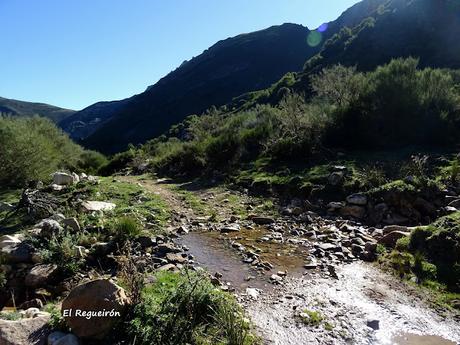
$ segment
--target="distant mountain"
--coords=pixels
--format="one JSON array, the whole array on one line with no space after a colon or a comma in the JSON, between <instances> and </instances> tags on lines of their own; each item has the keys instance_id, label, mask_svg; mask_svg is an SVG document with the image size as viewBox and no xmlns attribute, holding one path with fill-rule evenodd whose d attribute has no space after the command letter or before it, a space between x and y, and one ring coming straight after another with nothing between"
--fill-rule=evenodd
<instances>
[{"instance_id":1,"label":"distant mountain","mask_svg":"<svg viewBox=\"0 0 460 345\"><path fill-rule=\"evenodd\" d=\"M56 123L70 116L76 112L73 110L65 109L42 103L38 103L21 101L17 100L4 98L0 97L0 115L17 116L32 116L36 115L49 118Z\"/></svg>"},{"instance_id":2,"label":"distant mountain","mask_svg":"<svg viewBox=\"0 0 460 345\"><path fill-rule=\"evenodd\" d=\"M200 113L213 105L219 106L229 102L232 98L248 91L266 88L289 71L300 70L307 58L318 52L319 47L310 47L307 43L308 29L300 25L284 24L259 31L241 35L218 42L198 56L186 62L141 94L122 101L98 104L89 107L62 122L61 126L73 136L82 138L91 133L84 142L86 146L98 149L104 152L114 152L124 149L128 143L141 143L166 131L170 126L183 120L185 116L195 113ZM96 117L101 119L97 122L93 121Z\"/></svg>"},{"instance_id":3,"label":"distant mountain","mask_svg":"<svg viewBox=\"0 0 460 345\"><path fill-rule=\"evenodd\" d=\"M87 107L80 111L76 112L71 116L64 118L58 125L65 130L75 141L80 141L92 134L97 129L105 124L119 111L132 100L129 98L124 100L99 102Z\"/></svg>"}]
</instances>

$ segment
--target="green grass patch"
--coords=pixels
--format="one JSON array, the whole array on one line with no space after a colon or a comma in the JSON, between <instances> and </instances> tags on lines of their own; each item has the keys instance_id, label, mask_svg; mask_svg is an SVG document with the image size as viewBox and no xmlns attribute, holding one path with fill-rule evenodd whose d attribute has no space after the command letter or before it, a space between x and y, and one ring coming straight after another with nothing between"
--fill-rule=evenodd
<instances>
[{"instance_id":1,"label":"green grass patch","mask_svg":"<svg viewBox=\"0 0 460 345\"><path fill-rule=\"evenodd\" d=\"M154 284L145 288L142 295L142 302L135 307L134 316L129 325L129 333L131 337L136 339L136 343L154 345L208 344L249 345L255 343L255 337L251 334L249 326L245 320L241 309L232 296L215 288L203 274L182 271L181 273L161 272L156 275L157 280Z\"/></svg>"}]
</instances>

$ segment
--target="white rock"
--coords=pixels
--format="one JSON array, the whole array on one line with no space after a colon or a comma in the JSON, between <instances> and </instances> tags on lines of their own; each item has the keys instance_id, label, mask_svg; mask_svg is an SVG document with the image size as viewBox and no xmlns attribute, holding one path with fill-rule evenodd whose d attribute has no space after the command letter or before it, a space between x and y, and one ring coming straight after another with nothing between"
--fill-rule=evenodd
<instances>
[{"instance_id":1,"label":"white rock","mask_svg":"<svg viewBox=\"0 0 460 345\"><path fill-rule=\"evenodd\" d=\"M17 235L5 235L0 237L0 249L3 248L17 244L18 244L22 242L23 236L19 234L15 234Z\"/></svg>"},{"instance_id":2,"label":"white rock","mask_svg":"<svg viewBox=\"0 0 460 345\"><path fill-rule=\"evenodd\" d=\"M113 203L98 201L86 201L82 203L82 205L83 209L88 212L97 211L108 211L112 210L117 206Z\"/></svg>"},{"instance_id":3,"label":"white rock","mask_svg":"<svg viewBox=\"0 0 460 345\"><path fill-rule=\"evenodd\" d=\"M70 174L63 172L55 172L53 175L53 184L61 186L66 185L71 185L75 183L76 182L74 176Z\"/></svg>"},{"instance_id":4,"label":"white rock","mask_svg":"<svg viewBox=\"0 0 460 345\"><path fill-rule=\"evenodd\" d=\"M246 292L247 296L248 296L253 299L257 299L259 297L260 293L258 289L254 288L246 288Z\"/></svg>"}]
</instances>

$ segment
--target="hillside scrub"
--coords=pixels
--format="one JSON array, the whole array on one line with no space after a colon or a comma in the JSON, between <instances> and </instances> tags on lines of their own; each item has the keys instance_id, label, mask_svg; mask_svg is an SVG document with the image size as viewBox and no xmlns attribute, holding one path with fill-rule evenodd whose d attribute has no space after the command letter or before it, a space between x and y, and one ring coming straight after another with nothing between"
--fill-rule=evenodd
<instances>
[{"instance_id":1,"label":"hillside scrub","mask_svg":"<svg viewBox=\"0 0 460 345\"><path fill-rule=\"evenodd\" d=\"M95 151L86 151L72 141L48 119L38 117L24 118L0 117L0 185L4 186L21 187L34 180L48 180L53 172L59 169L65 169L89 172L95 172L105 161L105 157Z\"/></svg>"},{"instance_id":2,"label":"hillside scrub","mask_svg":"<svg viewBox=\"0 0 460 345\"><path fill-rule=\"evenodd\" d=\"M355 68L338 65L323 70L310 78L309 85L304 88L306 97L300 94L301 90L284 87L282 100L275 104L259 104L247 110L230 110L226 107L212 109L200 116L193 115L172 129L169 136L161 136L146 143L134 155L149 159L154 170L170 174L199 174L212 171L230 172L258 159L265 159L274 163L302 161L306 163L316 157L327 155L335 148L348 148L353 150L390 149L412 145L449 145L457 142L460 113L460 95L457 72L431 68L419 69L417 58L395 59L371 72L358 72Z\"/></svg>"}]
</instances>

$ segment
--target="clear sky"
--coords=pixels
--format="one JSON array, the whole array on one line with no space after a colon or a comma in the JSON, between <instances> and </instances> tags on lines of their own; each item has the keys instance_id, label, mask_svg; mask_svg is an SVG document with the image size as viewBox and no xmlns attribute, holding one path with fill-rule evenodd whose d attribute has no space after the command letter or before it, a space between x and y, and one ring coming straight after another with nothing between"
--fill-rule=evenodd
<instances>
[{"instance_id":1,"label":"clear sky","mask_svg":"<svg viewBox=\"0 0 460 345\"><path fill-rule=\"evenodd\" d=\"M29 101L37 101L78 110L98 101L121 99L139 93L175 68L221 39L287 22L298 23L313 29L325 22L333 20L359 0L152 0L0 0L0 96Z\"/></svg>"}]
</instances>

